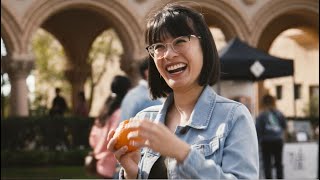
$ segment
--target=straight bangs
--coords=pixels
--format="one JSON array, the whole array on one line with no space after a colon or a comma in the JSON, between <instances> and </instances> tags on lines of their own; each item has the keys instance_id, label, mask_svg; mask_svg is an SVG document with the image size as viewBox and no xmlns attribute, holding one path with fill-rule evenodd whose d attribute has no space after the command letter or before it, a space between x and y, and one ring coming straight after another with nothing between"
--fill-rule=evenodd
<instances>
[{"instance_id":1,"label":"straight bangs","mask_svg":"<svg viewBox=\"0 0 320 180\"><path fill-rule=\"evenodd\" d=\"M168 9L165 13L161 14L158 14L154 19L154 21L149 24L148 23L146 34L146 43L150 45L154 44L155 43L163 41L170 36L174 38L181 36L192 35L190 34L199 35L194 30L193 24L191 19L184 13L176 10ZM176 25L179 24L179 26Z\"/></svg>"}]
</instances>

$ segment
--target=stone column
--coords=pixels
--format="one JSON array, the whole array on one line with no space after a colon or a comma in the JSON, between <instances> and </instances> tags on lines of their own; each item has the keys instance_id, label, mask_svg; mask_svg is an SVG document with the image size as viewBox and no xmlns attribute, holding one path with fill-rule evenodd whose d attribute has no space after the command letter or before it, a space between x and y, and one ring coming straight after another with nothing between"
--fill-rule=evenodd
<instances>
[{"instance_id":1,"label":"stone column","mask_svg":"<svg viewBox=\"0 0 320 180\"><path fill-rule=\"evenodd\" d=\"M83 91L85 82L88 77L91 70L89 65L85 66L82 66L82 68L78 67L65 70L65 74L66 78L70 83L72 87L72 107L72 112L74 112L78 100L77 98L78 92Z\"/></svg>"},{"instance_id":2,"label":"stone column","mask_svg":"<svg viewBox=\"0 0 320 180\"><path fill-rule=\"evenodd\" d=\"M34 63L30 58L24 57L17 57L9 58L11 57L6 57L2 59L1 64L5 73L6 71L8 74L11 86L10 103L10 116L28 116L29 114L28 101L28 90L26 82L27 77L33 67Z\"/></svg>"}]
</instances>

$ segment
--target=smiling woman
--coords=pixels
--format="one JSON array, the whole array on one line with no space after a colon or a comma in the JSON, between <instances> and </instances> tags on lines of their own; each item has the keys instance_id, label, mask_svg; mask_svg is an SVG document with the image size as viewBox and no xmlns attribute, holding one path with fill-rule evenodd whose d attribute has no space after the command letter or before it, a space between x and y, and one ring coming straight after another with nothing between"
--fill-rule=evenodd
<instances>
[{"instance_id":1,"label":"smiling woman","mask_svg":"<svg viewBox=\"0 0 320 180\"><path fill-rule=\"evenodd\" d=\"M211 33L202 15L198 12L188 7L176 4L168 4L153 16L147 24L146 38L147 50L150 56L149 67L149 87L153 99L167 97L163 105L150 107L142 111L135 116L135 122L129 122L126 127L129 132L127 137L132 145L144 150L129 152L128 147L125 145L119 149L114 147L117 142L117 138L113 137L114 131L109 133L109 140L108 149L114 153L123 168L119 175L123 178L135 178L180 179L184 178L203 179L258 179L258 145L254 123L251 114L243 104L218 96L210 86L215 84L219 78L220 66L217 50Z\"/></svg>"}]
</instances>

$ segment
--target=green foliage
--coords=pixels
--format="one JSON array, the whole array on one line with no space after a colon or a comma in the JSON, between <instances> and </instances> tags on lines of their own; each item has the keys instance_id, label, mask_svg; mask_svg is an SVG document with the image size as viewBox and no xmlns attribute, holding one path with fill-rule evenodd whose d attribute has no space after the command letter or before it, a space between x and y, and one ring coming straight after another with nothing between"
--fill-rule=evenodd
<instances>
[{"instance_id":1,"label":"green foliage","mask_svg":"<svg viewBox=\"0 0 320 180\"><path fill-rule=\"evenodd\" d=\"M91 148L90 148L88 140L93 121L91 118L71 117L50 117L45 116L41 117L8 118L1 121L1 167L34 166L68 165L83 165L85 156Z\"/></svg>"},{"instance_id":2,"label":"green foliage","mask_svg":"<svg viewBox=\"0 0 320 180\"><path fill-rule=\"evenodd\" d=\"M92 45L90 52L89 51L88 63L91 64L91 73L89 77L88 82L90 89L89 105L89 109L91 109L92 102L93 100L95 87L99 84L103 76L106 72L108 67L111 66L115 59L119 58L123 52L122 46L120 41L117 35L113 29L110 29L105 31L100 35L98 36Z\"/></svg>"},{"instance_id":3,"label":"green foliage","mask_svg":"<svg viewBox=\"0 0 320 180\"><path fill-rule=\"evenodd\" d=\"M88 149L81 150L79 149L74 149L76 150L62 151L43 151L39 150L25 151L12 151L4 150L6 151L1 151L1 167L19 167L42 166L65 165L83 165L84 161L84 157L88 154Z\"/></svg>"},{"instance_id":4,"label":"green foliage","mask_svg":"<svg viewBox=\"0 0 320 180\"><path fill-rule=\"evenodd\" d=\"M33 49L36 59L35 63L37 68L37 74L38 78L42 83L47 81L49 83L53 83L58 80L62 81L63 79L64 81L64 76L63 72L61 68L65 66L65 62L66 58L64 54L62 46L56 41L54 37L45 31L41 29L36 33L36 34L32 42L32 45Z\"/></svg>"},{"instance_id":5,"label":"green foliage","mask_svg":"<svg viewBox=\"0 0 320 180\"><path fill-rule=\"evenodd\" d=\"M104 73L107 67L108 62L111 62L115 60L115 58L119 57L123 52L121 43L117 35L113 29L110 29L105 31L100 35L99 35L93 43L89 53L88 62L92 65L92 69L94 69L93 73L94 77L94 81L97 81L100 76L100 75Z\"/></svg>"},{"instance_id":6,"label":"green foliage","mask_svg":"<svg viewBox=\"0 0 320 180\"><path fill-rule=\"evenodd\" d=\"M60 166L51 166L29 167L17 167L1 168L1 179L13 179L11 180L20 179L39 179L37 180L44 179L95 179L100 178L87 174L85 171L83 165L73 166L62 166L58 165Z\"/></svg>"},{"instance_id":7,"label":"green foliage","mask_svg":"<svg viewBox=\"0 0 320 180\"><path fill-rule=\"evenodd\" d=\"M62 46L52 35L45 31L40 28L35 35L32 42L32 46L35 57L35 65L36 69L31 72L35 77L35 90L34 94L35 98L35 101L31 102L31 115L43 115L43 111L47 111L46 106L50 104L49 99L49 91L53 92L55 87L61 87L63 94L71 94L71 88L64 75L64 71L67 64L66 57ZM69 101L68 97L66 100Z\"/></svg>"},{"instance_id":8,"label":"green foliage","mask_svg":"<svg viewBox=\"0 0 320 180\"><path fill-rule=\"evenodd\" d=\"M46 106L50 105L48 92L56 87L61 87L63 94L71 94L71 87L65 78L64 73L65 67L67 67L67 60L63 48L53 36L44 30L40 29L34 37L32 45L36 60L35 64L37 69L33 72L36 78L35 101L31 102L31 115L42 115L48 110ZM110 29L105 31L95 39L89 52L87 61L91 66L91 73L89 76L88 81L90 94L89 99L89 108L90 110L93 99L95 87L99 84L108 67L113 65L112 64L115 60L120 57L123 52L121 43L117 35L113 29ZM70 103L70 98L66 100Z\"/></svg>"},{"instance_id":9,"label":"green foliage","mask_svg":"<svg viewBox=\"0 0 320 180\"><path fill-rule=\"evenodd\" d=\"M3 119L1 122L1 150L23 151L24 150L26 151L38 149L39 150L49 150L66 151L66 150L83 148L86 149L90 148L88 140L89 134L93 121L94 120L90 118L72 117L61 117L57 116L55 117L43 116L41 117L24 117Z\"/></svg>"}]
</instances>

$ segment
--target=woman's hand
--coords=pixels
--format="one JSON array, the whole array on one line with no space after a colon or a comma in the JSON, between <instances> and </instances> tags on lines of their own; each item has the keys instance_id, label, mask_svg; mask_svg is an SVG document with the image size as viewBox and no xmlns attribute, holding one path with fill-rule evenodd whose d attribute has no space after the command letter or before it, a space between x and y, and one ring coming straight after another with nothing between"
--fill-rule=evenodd
<instances>
[{"instance_id":1,"label":"woman's hand","mask_svg":"<svg viewBox=\"0 0 320 180\"><path fill-rule=\"evenodd\" d=\"M107 146L107 149L112 152L113 152L116 158L125 171L125 178L128 179L134 179L137 177L138 171L138 164L140 160L141 157L140 150L135 151L133 152L127 153L125 152L129 149L128 148L127 146L124 146L117 150L116 151L114 147L115 145L117 140L113 137L115 133L115 130L111 130L108 135L107 141L108 139L109 141L109 142Z\"/></svg>"},{"instance_id":2,"label":"woman's hand","mask_svg":"<svg viewBox=\"0 0 320 180\"><path fill-rule=\"evenodd\" d=\"M130 132L128 135L128 138L133 146L142 147L147 147L159 153L163 156L174 158L179 162L182 163L187 156L190 150L190 145L185 142L181 140L168 129L165 125L161 123L157 123L147 120L138 120L128 123L128 128L138 128L138 130ZM143 141L134 141L134 138L138 137L143 139Z\"/></svg>"}]
</instances>

